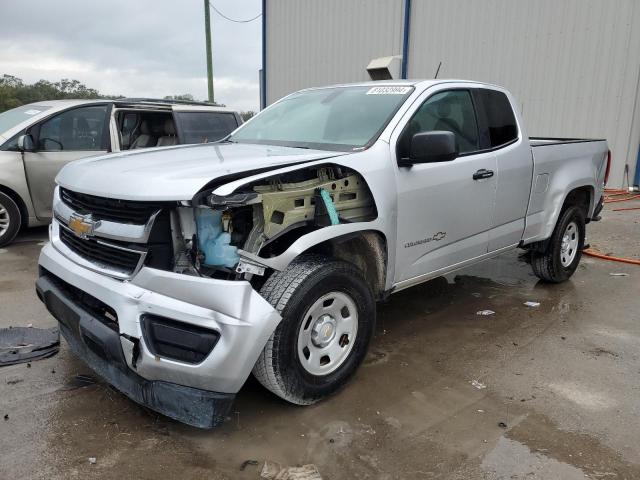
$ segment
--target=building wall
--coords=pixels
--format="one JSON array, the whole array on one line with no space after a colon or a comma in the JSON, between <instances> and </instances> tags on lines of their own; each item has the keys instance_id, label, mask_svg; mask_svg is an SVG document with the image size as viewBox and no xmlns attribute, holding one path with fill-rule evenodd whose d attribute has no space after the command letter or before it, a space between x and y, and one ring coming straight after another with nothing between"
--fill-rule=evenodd
<instances>
[{"instance_id":1,"label":"building wall","mask_svg":"<svg viewBox=\"0 0 640 480\"><path fill-rule=\"evenodd\" d=\"M605 138L609 139L614 161L610 183L622 186L625 164L629 164L629 176L633 180L640 137L637 125L632 126L637 99L640 70L640 2L636 0L482 0L412 0L408 71L409 78L432 78L441 61L439 78L466 78L500 84L511 90L519 102L530 136L584 137Z\"/></svg>"},{"instance_id":2,"label":"building wall","mask_svg":"<svg viewBox=\"0 0 640 480\"><path fill-rule=\"evenodd\" d=\"M305 87L369 80L366 68L371 59L381 57L402 54L403 0L266 0L266 90L267 104L272 103L287 94Z\"/></svg>"},{"instance_id":3,"label":"building wall","mask_svg":"<svg viewBox=\"0 0 640 480\"><path fill-rule=\"evenodd\" d=\"M518 99L531 136L581 137L608 138L614 159L610 182L611 187L626 184L625 164L632 184L640 140L640 0L412 0L408 62L408 78L433 78L440 62L439 78L465 78L505 85ZM267 104L289 93L308 86L367 80L366 66L372 58L402 54L403 16L404 0L267 0L266 12Z\"/></svg>"}]
</instances>

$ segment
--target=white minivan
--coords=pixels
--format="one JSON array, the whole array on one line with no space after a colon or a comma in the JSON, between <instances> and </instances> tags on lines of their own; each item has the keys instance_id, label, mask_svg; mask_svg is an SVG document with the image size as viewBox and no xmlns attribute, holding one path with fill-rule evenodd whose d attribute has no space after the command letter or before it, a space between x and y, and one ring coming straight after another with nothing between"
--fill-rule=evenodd
<instances>
[{"instance_id":1,"label":"white minivan","mask_svg":"<svg viewBox=\"0 0 640 480\"><path fill-rule=\"evenodd\" d=\"M22 106L0 113L0 247L9 244L15 237L21 227L41 225L50 221L52 214L52 202L55 176L64 165L71 161L95 155L143 148L214 142L224 138L242 123L240 115L233 110L204 103L142 99L121 99L117 100L65 100L43 101Z\"/></svg>"}]
</instances>

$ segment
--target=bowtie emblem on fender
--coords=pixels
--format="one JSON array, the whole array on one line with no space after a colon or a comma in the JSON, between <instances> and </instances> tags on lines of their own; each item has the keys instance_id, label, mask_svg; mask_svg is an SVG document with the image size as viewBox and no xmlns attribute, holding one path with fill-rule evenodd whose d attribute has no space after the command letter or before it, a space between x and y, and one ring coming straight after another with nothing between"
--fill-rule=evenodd
<instances>
[{"instance_id":1,"label":"bowtie emblem on fender","mask_svg":"<svg viewBox=\"0 0 640 480\"><path fill-rule=\"evenodd\" d=\"M435 241L439 241L443 240L446 236L446 232L439 231L430 237L418 240L405 243L403 247L408 248L415 246L429 243Z\"/></svg>"},{"instance_id":2,"label":"bowtie emblem on fender","mask_svg":"<svg viewBox=\"0 0 640 480\"><path fill-rule=\"evenodd\" d=\"M68 226L71 231L77 236L81 238L85 239L90 236L93 236L96 228L100 225L101 221L94 221L90 215L85 215L73 214L69 220Z\"/></svg>"}]
</instances>

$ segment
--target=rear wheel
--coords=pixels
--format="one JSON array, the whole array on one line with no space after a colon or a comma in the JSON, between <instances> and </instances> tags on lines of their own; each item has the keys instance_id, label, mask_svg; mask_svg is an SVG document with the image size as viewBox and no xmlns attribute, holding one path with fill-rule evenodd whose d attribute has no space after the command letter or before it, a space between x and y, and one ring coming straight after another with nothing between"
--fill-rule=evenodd
<instances>
[{"instance_id":1,"label":"rear wheel","mask_svg":"<svg viewBox=\"0 0 640 480\"><path fill-rule=\"evenodd\" d=\"M585 222L583 210L574 206L566 209L561 214L545 252L533 252L531 264L535 275L546 282L559 283L571 277L577 268L581 258L585 235Z\"/></svg>"},{"instance_id":2,"label":"rear wheel","mask_svg":"<svg viewBox=\"0 0 640 480\"><path fill-rule=\"evenodd\" d=\"M0 193L0 248L12 242L20 229L22 217L18 206L12 198L1 192Z\"/></svg>"},{"instance_id":3,"label":"rear wheel","mask_svg":"<svg viewBox=\"0 0 640 480\"><path fill-rule=\"evenodd\" d=\"M295 261L285 271L274 273L261 289L261 293L283 317L281 322L268 341L253 370L253 374L263 386L289 402L302 405L311 404L334 392L347 382L364 358L375 325L375 302L371 291L358 268L349 263L329 257L317 256L307 256Z\"/></svg>"}]
</instances>

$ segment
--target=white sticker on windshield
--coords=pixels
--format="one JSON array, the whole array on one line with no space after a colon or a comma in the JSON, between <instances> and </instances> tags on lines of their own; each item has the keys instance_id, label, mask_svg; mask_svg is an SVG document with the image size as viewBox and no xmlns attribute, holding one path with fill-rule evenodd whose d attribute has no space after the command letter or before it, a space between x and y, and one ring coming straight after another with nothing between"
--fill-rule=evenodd
<instances>
[{"instance_id":1,"label":"white sticker on windshield","mask_svg":"<svg viewBox=\"0 0 640 480\"><path fill-rule=\"evenodd\" d=\"M42 112L40 110L30 109L25 111L24 114L29 115L34 115Z\"/></svg>"},{"instance_id":2,"label":"white sticker on windshield","mask_svg":"<svg viewBox=\"0 0 640 480\"><path fill-rule=\"evenodd\" d=\"M401 86L379 86L377 87L373 87L367 91L366 95L403 95L407 93L411 90L411 87Z\"/></svg>"}]
</instances>

